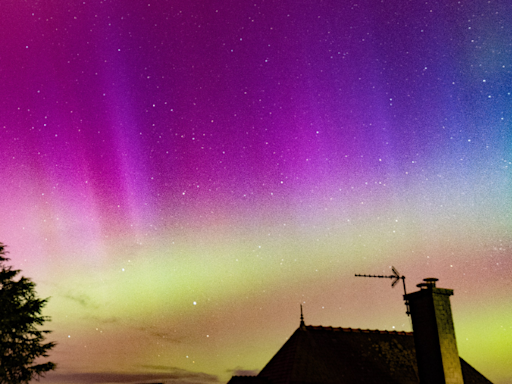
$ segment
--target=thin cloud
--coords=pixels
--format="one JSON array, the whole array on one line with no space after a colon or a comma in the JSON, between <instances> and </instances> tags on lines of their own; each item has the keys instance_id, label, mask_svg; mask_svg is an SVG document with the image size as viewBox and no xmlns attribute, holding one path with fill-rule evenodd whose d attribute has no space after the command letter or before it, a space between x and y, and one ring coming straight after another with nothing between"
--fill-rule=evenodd
<instances>
[{"instance_id":1,"label":"thin cloud","mask_svg":"<svg viewBox=\"0 0 512 384\"><path fill-rule=\"evenodd\" d=\"M118 383L131 384L208 384L220 383L217 376L199 372L193 372L181 369L171 367L155 366L148 366L146 367L154 369L163 368L164 372L145 372L129 373L101 372L79 373L68 373L64 374L56 372L50 373L45 378L40 381L43 384L50 384L54 383L65 384L114 384Z\"/></svg>"},{"instance_id":2,"label":"thin cloud","mask_svg":"<svg viewBox=\"0 0 512 384\"><path fill-rule=\"evenodd\" d=\"M104 325L120 323L121 319L120 317L113 316L107 317L103 317L92 315L83 316L83 319L93 320L96 323L100 323Z\"/></svg>"},{"instance_id":3,"label":"thin cloud","mask_svg":"<svg viewBox=\"0 0 512 384\"><path fill-rule=\"evenodd\" d=\"M75 294L67 293L61 296L64 298L70 300L76 303L85 308L99 308L99 306L95 303L93 301L88 295L84 294Z\"/></svg>"},{"instance_id":4,"label":"thin cloud","mask_svg":"<svg viewBox=\"0 0 512 384\"><path fill-rule=\"evenodd\" d=\"M169 372L182 371L182 369L175 367L171 366L159 365L142 365L139 367L144 368L146 368L150 370L163 371Z\"/></svg>"},{"instance_id":5,"label":"thin cloud","mask_svg":"<svg viewBox=\"0 0 512 384\"><path fill-rule=\"evenodd\" d=\"M234 376L255 376L261 371L257 370L253 370L245 369L241 367L236 367L233 369L229 369L225 371L228 372L232 374Z\"/></svg>"},{"instance_id":6,"label":"thin cloud","mask_svg":"<svg viewBox=\"0 0 512 384\"><path fill-rule=\"evenodd\" d=\"M153 326L149 326L145 327L134 327L135 330L143 333L147 336L151 338L157 338L160 342L179 343L186 339L184 336L177 336L176 333L172 332L165 331Z\"/></svg>"}]
</instances>

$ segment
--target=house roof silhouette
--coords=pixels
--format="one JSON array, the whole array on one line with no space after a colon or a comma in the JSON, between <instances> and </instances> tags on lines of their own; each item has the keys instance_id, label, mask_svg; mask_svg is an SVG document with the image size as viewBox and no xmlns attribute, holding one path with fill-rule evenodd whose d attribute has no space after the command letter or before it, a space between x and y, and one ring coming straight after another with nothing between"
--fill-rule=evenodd
<instances>
[{"instance_id":1,"label":"house roof silhouette","mask_svg":"<svg viewBox=\"0 0 512 384\"><path fill-rule=\"evenodd\" d=\"M355 329L305 325L301 309L301 325L257 376L234 376L228 384L340 384L344 383L359 384L493 384L459 356L456 343L450 300L453 290L436 287L437 278L428 278L416 286L421 290L404 295L408 312L411 316L414 332L405 332Z\"/></svg>"},{"instance_id":2,"label":"house roof silhouette","mask_svg":"<svg viewBox=\"0 0 512 384\"><path fill-rule=\"evenodd\" d=\"M413 333L407 332L368 330L301 325L257 376L234 376L228 383L233 384L258 384L262 383L281 384L301 384L340 383L419 384L419 379ZM464 384L489 384L492 383L462 359L460 359Z\"/></svg>"}]
</instances>

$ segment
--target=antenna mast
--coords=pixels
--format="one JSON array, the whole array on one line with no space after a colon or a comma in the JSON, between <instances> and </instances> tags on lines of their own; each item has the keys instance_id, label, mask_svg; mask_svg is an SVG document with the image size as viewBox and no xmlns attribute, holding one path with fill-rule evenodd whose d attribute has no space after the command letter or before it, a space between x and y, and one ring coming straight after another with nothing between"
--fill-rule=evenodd
<instances>
[{"instance_id":1,"label":"antenna mast","mask_svg":"<svg viewBox=\"0 0 512 384\"><path fill-rule=\"evenodd\" d=\"M389 276L381 275L369 275L355 274L356 277L382 278L384 278L395 279L392 283L392 288L396 285L399 280L402 280L403 284L404 292L404 298L406 306L406 314L410 317L409 303L407 299L405 299L406 294L407 296L405 281L405 276L399 274L399 273L392 265L392 269L393 275L387 275Z\"/></svg>"}]
</instances>

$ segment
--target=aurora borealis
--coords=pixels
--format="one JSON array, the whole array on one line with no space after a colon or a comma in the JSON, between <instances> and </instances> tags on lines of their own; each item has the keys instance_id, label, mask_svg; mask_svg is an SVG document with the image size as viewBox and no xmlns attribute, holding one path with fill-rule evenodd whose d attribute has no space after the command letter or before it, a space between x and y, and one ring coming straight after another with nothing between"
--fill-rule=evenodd
<instances>
[{"instance_id":1,"label":"aurora borealis","mask_svg":"<svg viewBox=\"0 0 512 384\"><path fill-rule=\"evenodd\" d=\"M59 343L50 356L59 368L41 383L185 383L227 382L233 373L258 372L299 325L299 303L303 304L306 324L360 328L411 330L399 286L391 290L389 280L354 278L355 273L389 274L392 265L405 275L409 292L425 277L439 277L438 287L455 289L451 300L460 355L495 384L512 382L512 24L512 3L508 0L445 1L379 0L360 1L221 0L3 0L1 5L0 92L0 241L7 245L12 264L36 282L39 296L50 298L45 314L52 317L50 339Z\"/></svg>"}]
</instances>

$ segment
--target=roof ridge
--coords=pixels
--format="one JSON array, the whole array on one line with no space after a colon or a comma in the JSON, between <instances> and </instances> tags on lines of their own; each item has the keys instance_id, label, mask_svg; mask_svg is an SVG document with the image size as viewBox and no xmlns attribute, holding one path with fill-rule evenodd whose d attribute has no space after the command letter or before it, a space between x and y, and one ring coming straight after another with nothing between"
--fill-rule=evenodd
<instances>
[{"instance_id":1,"label":"roof ridge","mask_svg":"<svg viewBox=\"0 0 512 384\"><path fill-rule=\"evenodd\" d=\"M327 326L317 325L319 326L313 325L306 325L306 330L314 330L318 331L319 330L337 332L343 332L366 333L390 334L407 335L413 335L413 332L400 331L392 330L383 330L373 329L375 330L367 329L356 328L346 327L337 327Z\"/></svg>"}]
</instances>

